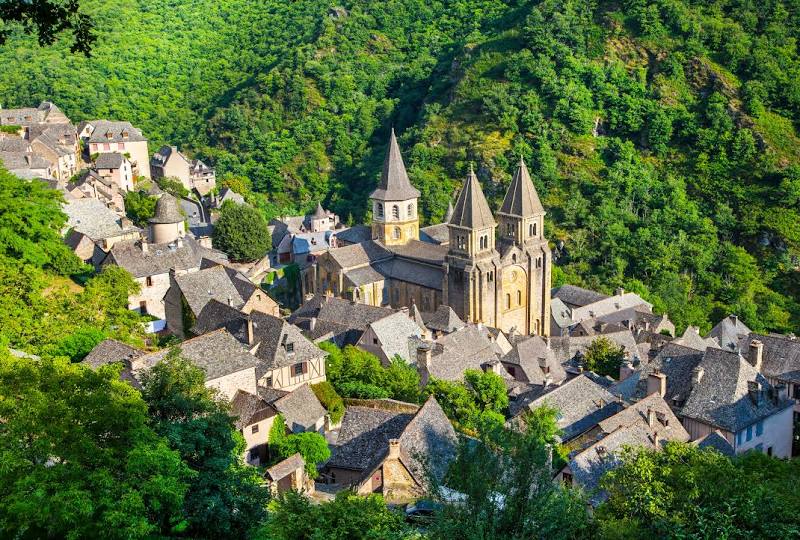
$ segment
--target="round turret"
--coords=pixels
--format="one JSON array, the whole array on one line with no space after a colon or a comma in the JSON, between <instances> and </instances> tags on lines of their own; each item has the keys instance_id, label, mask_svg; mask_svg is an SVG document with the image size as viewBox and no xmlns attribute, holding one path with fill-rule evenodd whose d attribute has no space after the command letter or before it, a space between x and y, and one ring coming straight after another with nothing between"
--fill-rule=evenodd
<instances>
[{"instance_id":1,"label":"round turret","mask_svg":"<svg viewBox=\"0 0 800 540\"><path fill-rule=\"evenodd\" d=\"M185 235L184 216L179 207L178 201L171 195L166 193L159 198L156 204L154 217L149 220L151 241L158 244L163 243L170 243Z\"/></svg>"}]
</instances>

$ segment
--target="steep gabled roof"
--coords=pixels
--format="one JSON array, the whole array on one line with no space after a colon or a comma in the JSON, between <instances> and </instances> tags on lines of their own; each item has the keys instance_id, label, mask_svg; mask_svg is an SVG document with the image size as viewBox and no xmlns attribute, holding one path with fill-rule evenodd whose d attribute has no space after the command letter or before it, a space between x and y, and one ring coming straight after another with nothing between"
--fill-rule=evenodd
<instances>
[{"instance_id":1,"label":"steep gabled roof","mask_svg":"<svg viewBox=\"0 0 800 540\"><path fill-rule=\"evenodd\" d=\"M299 427L301 431L307 431L314 428L317 422L325 416L326 411L308 384L304 384L294 390L272 402L272 406L283 415L287 427L294 432L297 432Z\"/></svg>"},{"instance_id":2,"label":"steep gabled roof","mask_svg":"<svg viewBox=\"0 0 800 540\"><path fill-rule=\"evenodd\" d=\"M529 172L522 157L520 161L510 184L499 212L504 214L521 217L528 217L545 213L535 188L530 177Z\"/></svg>"},{"instance_id":3,"label":"steep gabled roof","mask_svg":"<svg viewBox=\"0 0 800 540\"><path fill-rule=\"evenodd\" d=\"M458 316L451 307L443 304L439 306L435 312L421 314L427 328L436 331L441 331L447 333L451 333L467 325Z\"/></svg>"},{"instance_id":4,"label":"steep gabled roof","mask_svg":"<svg viewBox=\"0 0 800 540\"><path fill-rule=\"evenodd\" d=\"M82 360L82 364L95 368L111 363L119 361L131 360L143 356L143 352L131 346L113 339L105 339L93 348L89 354Z\"/></svg>"},{"instance_id":5,"label":"steep gabled roof","mask_svg":"<svg viewBox=\"0 0 800 540\"><path fill-rule=\"evenodd\" d=\"M735 315L731 314L723 319L715 326L712 329L706 337L715 338L718 342L720 347L728 351L736 350L740 339L752 331Z\"/></svg>"},{"instance_id":6,"label":"steep gabled roof","mask_svg":"<svg viewBox=\"0 0 800 540\"><path fill-rule=\"evenodd\" d=\"M579 307L594 303L606 299L610 296L580 287L572 285L564 285L552 289L551 294L553 299L558 298L569 307Z\"/></svg>"},{"instance_id":7,"label":"steep gabled roof","mask_svg":"<svg viewBox=\"0 0 800 540\"><path fill-rule=\"evenodd\" d=\"M392 129L389 144L383 166L381 177L377 188L371 193L370 198L387 201L401 201L420 197L420 192L411 185L400 151L393 127Z\"/></svg>"},{"instance_id":8,"label":"steep gabled roof","mask_svg":"<svg viewBox=\"0 0 800 540\"><path fill-rule=\"evenodd\" d=\"M478 180L471 167L469 172L457 199L449 224L455 226L472 229L478 229L496 226L496 223Z\"/></svg>"},{"instance_id":9,"label":"steep gabled roof","mask_svg":"<svg viewBox=\"0 0 800 540\"><path fill-rule=\"evenodd\" d=\"M761 341L764 346L762 367L761 371L765 376L795 383L800 383L800 339L791 336L769 335L751 333L740 341L740 350L745 352L753 340Z\"/></svg>"}]
</instances>

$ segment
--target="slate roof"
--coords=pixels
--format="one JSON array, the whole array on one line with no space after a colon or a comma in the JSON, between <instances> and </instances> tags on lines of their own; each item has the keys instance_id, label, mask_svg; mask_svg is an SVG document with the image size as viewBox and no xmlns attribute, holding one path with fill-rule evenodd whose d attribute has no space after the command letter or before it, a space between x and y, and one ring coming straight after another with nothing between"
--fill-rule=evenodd
<instances>
[{"instance_id":1,"label":"slate roof","mask_svg":"<svg viewBox=\"0 0 800 540\"><path fill-rule=\"evenodd\" d=\"M447 246L443 246L424 242L417 240L410 240L405 244L388 247L391 252L400 257L419 261L429 263L438 267L442 265L448 250Z\"/></svg>"},{"instance_id":2,"label":"slate roof","mask_svg":"<svg viewBox=\"0 0 800 540\"><path fill-rule=\"evenodd\" d=\"M528 170L522 157L520 161L505 196L499 212L504 214L521 217L527 217L535 215L544 214L545 212L532 181Z\"/></svg>"},{"instance_id":3,"label":"slate roof","mask_svg":"<svg viewBox=\"0 0 800 540\"><path fill-rule=\"evenodd\" d=\"M395 312L390 308L366 305L335 297L316 295L302 305L288 317L287 321L294 324L301 320L315 317L320 321L327 321L336 322L363 331L369 324Z\"/></svg>"},{"instance_id":4,"label":"slate roof","mask_svg":"<svg viewBox=\"0 0 800 540\"><path fill-rule=\"evenodd\" d=\"M194 315L199 315L210 300L215 299L222 303L226 303L236 308L240 308L246 303L257 288L243 275L234 269L228 268L221 265L217 265L212 267L175 276L175 281Z\"/></svg>"},{"instance_id":5,"label":"slate roof","mask_svg":"<svg viewBox=\"0 0 800 540\"><path fill-rule=\"evenodd\" d=\"M87 122L95 128L89 138L89 143L122 142L131 142L148 141L142 134L140 130L134 127L128 121L119 121L98 120ZM127 137L123 137L123 132L127 132ZM111 133L110 139L106 134Z\"/></svg>"},{"instance_id":6,"label":"slate roof","mask_svg":"<svg viewBox=\"0 0 800 540\"><path fill-rule=\"evenodd\" d=\"M93 198L86 198L82 199L71 199L61 206L68 218L67 226L87 236L94 241L117 236L130 232L138 231L139 229L133 226L123 226L121 218L101 201Z\"/></svg>"},{"instance_id":7,"label":"slate roof","mask_svg":"<svg viewBox=\"0 0 800 540\"><path fill-rule=\"evenodd\" d=\"M169 193L165 193L157 200L155 207L155 212L153 217L149 219L149 223L160 224L180 223L186 219L180 209L177 199Z\"/></svg>"},{"instance_id":8,"label":"slate roof","mask_svg":"<svg viewBox=\"0 0 800 540\"><path fill-rule=\"evenodd\" d=\"M122 167L124 157L121 153L115 152L111 152L107 153L100 153L94 163L95 169L117 169Z\"/></svg>"},{"instance_id":9,"label":"slate roof","mask_svg":"<svg viewBox=\"0 0 800 540\"><path fill-rule=\"evenodd\" d=\"M323 208L321 204L318 200L315 211L311 214L311 218L318 219L322 219L328 217L328 213Z\"/></svg>"},{"instance_id":10,"label":"slate roof","mask_svg":"<svg viewBox=\"0 0 800 540\"><path fill-rule=\"evenodd\" d=\"M447 223L440 223L438 224L430 225L420 229L420 240L427 243L442 245L445 244L449 244L449 228Z\"/></svg>"},{"instance_id":11,"label":"slate roof","mask_svg":"<svg viewBox=\"0 0 800 540\"><path fill-rule=\"evenodd\" d=\"M334 468L342 468L370 474L387 456L390 439L399 439L401 450L401 461L420 485L426 485L424 459L428 460L433 474L441 479L449 462L455 456L456 435L452 426L433 396L414 414L377 408L348 407L343 420L337 444L327 465Z\"/></svg>"},{"instance_id":12,"label":"slate roof","mask_svg":"<svg viewBox=\"0 0 800 540\"><path fill-rule=\"evenodd\" d=\"M643 300L637 293L625 293L623 294L610 297L579 307L572 309L572 318L577 321L586 319L603 317L615 312L635 307L644 305L651 309L652 305Z\"/></svg>"},{"instance_id":13,"label":"slate roof","mask_svg":"<svg viewBox=\"0 0 800 540\"><path fill-rule=\"evenodd\" d=\"M432 330L450 333L462 328L466 325L450 307L444 304L439 306L435 312L431 313L423 313L422 317L426 327Z\"/></svg>"},{"instance_id":14,"label":"slate roof","mask_svg":"<svg viewBox=\"0 0 800 540\"><path fill-rule=\"evenodd\" d=\"M489 338L489 333L486 328L475 325L469 325L454 332L441 336L434 342L431 360L428 370L430 375L439 379L454 381L463 380L464 372L468 369L482 369L483 365L498 360L500 353L499 349ZM506 377L511 378L506 372Z\"/></svg>"},{"instance_id":15,"label":"slate roof","mask_svg":"<svg viewBox=\"0 0 800 540\"><path fill-rule=\"evenodd\" d=\"M725 456L730 457L734 457L735 451L731 444L727 440L718 430L716 430L693 442L699 449L713 449Z\"/></svg>"},{"instance_id":16,"label":"slate roof","mask_svg":"<svg viewBox=\"0 0 800 540\"><path fill-rule=\"evenodd\" d=\"M455 226L471 229L487 228L495 226L496 224L479 182L472 169L471 169L458 196L449 224Z\"/></svg>"},{"instance_id":17,"label":"slate roof","mask_svg":"<svg viewBox=\"0 0 800 540\"><path fill-rule=\"evenodd\" d=\"M684 332L683 335L673 340L672 343L704 352L708 347L719 348L719 344L714 338L704 338L700 336L698 327L692 326L688 326Z\"/></svg>"},{"instance_id":18,"label":"slate roof","mask_svg":"<svg viewBox=\"0 0 800 540\"><path fill-rule=\"evenodd\" d=\"M231 189L227 187L223 187L221 191L219 196L220 204L226 201L231 201L237 204L244 204L245 202L243 196L235 192Z\"/></svg>"},{"instance_id":19,"label":"slate roof","mask_svg":"<svg viewBox=\"0 0 800 540\"><path fill-rule=\"evenodd\" d=\"M764 346L763 351L761 371L765 376L795 383L800 383L800 339L794 337L751 333L742 339L739 350L746 351L751 341L756 340L761 341Z\"/></svg>"},{"instance_id":20,"label":"slate roof","mask_svg":"<svg viewBox=\"0 0 800 540\"><path fill-rule=\"evenodd\" d=\"M574 324L571 315L571 309L559 298L552 298L551 303L551 316L556 326L562 329L568 328Z\"/></svg>"},{"instance_id":21,"label":"slate roof","mask_svg":"<svg viewBox=\"0 0 800 540\"><path fill-rule=\"evenodd\" d=\"M618 345L623 347L627 356L631 359L638 357L640 353L632 333L627 329L624 330L596 335L552 337L550 339L551 347L554 351L559 362L564 363L575 360L577 356L583 355L593 341L601 337L605 338Z\"/></svg>"},{"instance_id":22,"label":"slate roof","mask_svg":"<svg viewBox=\"0 0 800 540\"><path fill-rule=\"evenodd\" d=\"M248 315L253 322L254 342L260 344L254 354L261 360L260 366L261 370L270 370L291 365L295 363L323 358L327 354L304 336L298 327L274 316L254 311ZM293 352L288 352L285 345L293 344Z\"/></svg>"},{"instance_id":23,"label":"slate roof","mask_svg":"<svg viewBox=\"0 0 800 540\"><path fill-rule=\"evenodd\" d=\"M760 420L792 406L794 400L777 401L768 390L771 386L765 377L756 371L755 367L737 353L708 348L698 367L704 371L700 382L693 387L686 403L681 411L682 415L734 433ZM757 405L748 395L748 381L755 381L761 384L762 396Z\"/></svg>"},{"instance_id":24,"label":"slate roof","mask_svg":"<svg viewBox=\"0 0 800 540\"><path fill-rule=\"evenodd\" d=\"M420 197L420 192L412 186L408 177L396 138L394 130L392 128L389 144L383 166L381 177L377 188L370 194L370 198L387 201L401 201Z\"/></svg>"},{"instance_id":25,"label":"slate roof","mask_svg":"<svg viewBox=\"0 0 800 540\"><path fill-rule=\"evenodd\" d=\"M386 275L373 266L365 266L352 269L347 269L343 271L344 276L355 286L361 286L385 280Z\"/></svg>"},{"instance_id":26,"label":"slate roof","mask_svg":"<svg viewBox=\"0 0 800 540\"><path fill-rule=\"evenodd\" d=\"M656 415L656 420L653 426L649 426L652 433L657 434L659 438L686 442L690 439L689 435L664 399L657 394L652 394L632 404L611 417L600 421L598 425L603 432L610 433L621 427L641 421L648 422L648 411L652 410Z\"/></svg>"},{"instance_id":27,"label":"slate roof","mask_svg":"<svg viewBox=\"0 0 800 540\"><path fill-rule=\"evenodd\" d=\"M46 169L50 167L50 163L42 157L34 153L24 153L0 151L0 162L2 162L6 169L10 170L23 169Z\"/></svg>"},{"instance_id":28,"label":"slate roof","mask_svg":"<svg viewBox=\"0 0 800 540\"><path fill-rule=\"evenodd\" d=\"M119 242L115 244L109 253L106 264L112 263L125 269L135 277L139 278L166 273L173 269L180 271L200 268L202 258L206 258L220 262L226 262L224 254L203 247L195 240L189 236L182 238L182 248L176 244L149 244L147 253L143 252L139 243L131 241Z\"/></svg>"},{"instance_id":29,"label":"slate roof","mask_svg":"<svg viewBox=\"0 0 800 540\"><path fill-rule=\"evenodd\" d=\"M217 330L182 342L177 345L182 356L194 365L203 369L206 375L206 380L212 380L256 366L258 362L256 358L245 349L240 342L225 330ZM150 368L165 358L169 352L169 348L142 356L135 361L136 370Z\"/></svg>"},{"instance_id":30,"label":"slate roof","mask_svg":"<svg viewBox=\"0 0 800 540\"><path fill-rule=\"evenodd\" d=\"M105 339L95 346L91 351L80 363L87 365L95 369L103 365L120 361L135 359L143 355L143 352L129 345L113 339Z\"/></svg>"},{"instance_id":31,"label":"slate roof","mask_svg":"<svg viewBox=\"0 0 800 540\"><path fill-rule=\"evenodd\" d=\"M321 231L317 232L297 233L292 239L292 252L296 255L300 255L310 253L317 253L329 249L330 245L330 239L334 231Z\"/></svg>"},{"instance_id":32,"label":"slate roof","mask_svg":"<svg viewBox=\"0 0 800 540\"><path fill-rule=\"evenodd\" d=\"M525 382L537 385L543 385L547 382L558 384L566 379L566 372L545 340L541 336L518 337L512 340L512 349L506 355L501 358L502 362L512 364L519 367L524 376ZM540 359L544 360L548 369L548 374L540 367Z\"/></svg>"},{"instance_id":33,"label":"slate roof","mask_svg":"<svg viewBox=\"0 0 800 540\"><path fill-rule=\"evenodd\" d=\"M366 242L330 249L327 253L333 260L343 268L351 268L368 265L373 262L379 261L383 259L391 257L391 252L379 243L370 240Z\"/></svg>"},{"instance_id":34,"label":"slate roof","mask_svg":"<svg viewBox=\"0 0 800 540\"><path fill-rule=\"evenodd\" d=\"M594 374L585 373L568 381L544 395L530 402L527 409L532 410L546 404L559 410L558 426L562 431L560 437L563 442L567 442L575 438L621 410L623 406L608 389L610 385L605 383Z\"/></svg>"},{"instance_id":35,"label":"slate roof","mask_svg":"<svg viewBox=\"0 0 800 540\"><path fill-rule=\"evenodd\" d=\"M261 397L238 389L231 402L231 411L235 417L235 427L240 430L263 420L274 416L278 414L274 407Z\"/></svg>"},{"instance_id":36,"label":"slate roof","mask_svg":"<svg viewBox=\"0 0 800 540\"><path fill-rule=\"evenodd\" d=\"M370 227L365 225L355 225L355 226L340 230L334 232L337 239L350 244L357 244L371 240L372 236L372 232Z\"/></svg>"},{"instance_id":37,"label":"slate roof","mask_svg":"<svg viewBox=\"0 0 800 540\"><path fill-rule=\"evenodd\" d=\"M0 135L0 152L26 153L31 152L30 142L28 140L18 137L4 136ZM2 116L2 110L0 110L0 116Z\"/></svg>"},{"instance_id":38,"label":"slate roof","mask_svg":"<svg viewBox=\"0 0 800 540\"><path fill-rule=\"evenodd\" d=\"M242 312L237 308L229 305L212 297L204 306L196 318L195 323L191 330L193 334L199 335L223 328L242 341L247 340L245 335L247 322L247 315Z\"/></svg>"},{"instance_id":39,"label":"slate roof","mask_svg":"<svg viewBox=\"0 0 800 540\"><path fill-rule=\"evenodd\" d=\"M297 470L305 468L305 462L300 453L298 452L267 469L264 474L267 479L273 482L277 482Z\"/></svg>"},{"instance_id":40,"label":"slate roof","mask_svg":"<svg viewBox=\"0 0 800 540\"><path fill-rule=\"evenodd\" d=\"M415 284L431 289L438 290L442 290L444 273L440 267L435 267L425 264L398 258L388 260L375 265L375 270L383 276L393 279Z\"/></svg>"},{"instance_id":41,"label":"slate roof","mask_svg":"<svg viewBox=\"0 0 800 540\"><path fill-rule=\"evenodd\" d=\"M418 325L403 312L397 312L374 322L369 325L378 337L382 349L390 360L396 355L409 362L415 362L415 356L412 356L409 346L409 339L415 337L421 337L422 331Z\"/></svg>"},{"instance_id":42,"label":"slate roof","mask_svg":"<svg viewBox=\"0 0 800 540\"><path fill-rule=\"evenodd\" d=\"M708 337L716 339L720 347L726 350L731 351L736 350L741 338L751 333L751 330L735 315L731 314L723 319L716 325L712 329L706 337Z\"/></svg>"},{"instance_id":43,"label":"slate roof","mask_svg":"<svg viewBox=\"0 0 800 540\"><path fill-rule=\"evenodd\" d=\"M663 347L652 361L642 363L635 377L639 377L635 396L644 397L646 393L648 375L657 371L666 375L666 392L664 398L671 405L678 408L682 407L688 397L691 390L691 383L693 370L701 362L704 353L695 349L670 342Z\"/></svg>"},{"instance_id":44,"label":"slate roof","mask_svg":"<svg viewBox=\"0 0 800 540\"><path fill-rule=\"evenodd\" d=\"M554 299L558 298L569 307L579 307L587 305L609 298L609 296L598 292L572 285L563 285L551 290L551 297Z\"/></svg>"},{"instance_id":45,"label":"slate roof","mask_svg":"<svg viewBox=\"0 0 800 540\"><path fill-rule=\"evenodd\" d=\"M303 385L288 393L287 395L280 397L272 402L272 406L283 416L287 427L294 432L314 430L315 424L325 417L326 411L308 384Z\"/></svg>"}]
</instances>

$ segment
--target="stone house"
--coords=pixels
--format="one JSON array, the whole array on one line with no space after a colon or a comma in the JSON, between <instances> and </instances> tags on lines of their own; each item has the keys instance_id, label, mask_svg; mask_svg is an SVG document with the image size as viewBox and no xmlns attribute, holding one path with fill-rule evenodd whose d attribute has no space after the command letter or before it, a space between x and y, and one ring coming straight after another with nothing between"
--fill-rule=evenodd
<instances>
[{"instance_id":1,"label":"stone house","mask_svg":"<svg viewBox=\"0 0 800 540\"><path fill-rule=\"evenodd\" d=\"M485 371L490 369L507 380L513 380L498 360L504 354L492 331L483 325L470 324L452 333L442 336L431 342L419 342L416 353L416 365L420 375L422 385L426 385L431 377L443 380L454 381L463 381L465 370L472 369Z\"/></svg>"},{"instance_id":2,"label":"stone house","mask_svg":"<svg viewBox=\"0 0 800 540\"><path fill-rule=\"evenodd\" d=\"M216 182L215 171L200 160L190 160L174 146L162 146L152 157L150 165L153 178L164 178L169 177L178 179L183 186L189 191L195 191L202 197L206 196L216 188Z\"/></svg>"},{"instance_id":3,"label":"stone house","mask_svg":"<svg viewBox=\"0 0 800 540\"><path fill-rule=\"evenodd\" d=\"M0 151L0 161L7 170L15 175L25 179L32 179L37 178L48 179L53 178L53 169L51 163L42 157L32 152L18 152Z\"/></svg>"},{"instance_id":4,"label":"stone house","mask_svg":"<svg viewBox=\"0 0 800 540\"><path fill-rule=\"evenodd\" d=\"M761 372L773 386L786 385L789 397L795 401L794 410L794 422L800 422L800 339L792 335L787 336L750 333L740 341L740 350L749 350L750 344L756 341L763 344L763 356L761 368Z\"/></svg>"},{"instance_id":5,"label":"stone house","mask_svg":"<svg viewBox=\"0 0 800 540\"><path fill-rule=\"evenodd\" d=\"M94 163L94 171L101 177L109 180L115 184L120 190L126 192L133 191L134 187L133 171L131 163L124 155L118 152L100 153Z\"/></svg>"},{"instance_id":6,"label":"stone house","mask_svg":"<svg viewBox=\"0 0 800 540\"><path fill-rule=\"evenodd\" d=\"M269 297L265 291L255 285L244 275L232 268L209 262L210 266L194 272L179 274L174 271L170 272L170 286L164 297L165 318L168 330L181 338L187 335L205 306L212 300L224 303L237 309L246 314L255 310L275 316L279 316L279 305Z\"/></svg>"},{"instance_id":7,"label":"stone house","mask_svg":"<svg viewBox=\"0 0 800 540\"><path fill-rule=\"evenodd\" d=\"M78 135L84 142L89 155L100 154L114 152L125 155L130 161L134 175L147 177L151 177L147 140L138 129L132 126L129 122L120 121L96 120L81 123L78 128Z\"/></svg>"},{"instance_id":8,"label":"stone house","mask_svg":"<svg viewBox=\"0 0 800 540\"><path fill-rule=\"evenodd\" d=\"M127 218L121 217L100 200L95 198L84 198L76 199L69 196L61 208L67 216L67 229L63 232L68 233L65 241L82 260L97 267L104 261L109 251L118 245L133 241L140 236L141 230L133 225Z\"/></svg>"},{"instance_id":9,"label":"stone house","mask_svg":"<svg viewBox=\"0 0 800 540\"><path fill-rule=\"evenodd\" d=\"M256 466L266 462L268 457L268 435L279 412L265 400L255 394L242 390L238 390L231 401L231 411L235 419L234 425L242 434L245 440L245 460L248 464Z\"/></svg>"},{"instance_id":10,"label":"stone house","mask_svg":"<svg viewBox=\"0 0 800 540\"><path fill-rule=\"evenodd\" d=\"M69 196L76 199L87 198L97 199L121 217L125 216L124 196L122 191L116 183L110 178L100 176L96 171L91 170L87 170L75 180L67 184L64 189Z\"/></svg>"},{"instance_id":11,"label":"stone house","mask_svg":"<svg viewBox=\"0 0 800 540\"><path fill-rule=\"evenodd\" d=\"M404 312L400 311L368 324L356 346L373 354L379 358L384 366L388 366L396 356L409 363L416 363L416 355L417 345L423 337L424 330Z\"/></svg>"},{"instance_id":12,"label":"stone house","mask_svg":"<svg viewBox=\"0 0 800 540\"><path fill-rule=\"evenodd\" d=\"M396 504L409 502L424 494L428 486L427 473L442 478L451 460L455 457L456 441L456 432L432 395L422 407L389 400L377 400L366 402L364 406L351 406L347 408L331 458L325 466L323 477L343 489L349 488L360 494L381 493L388 503ZM423 459L430 460L426 465Z\"/></svg>"},{"instance_id":13,"label":"stone house","mask_svg":"<svg viewBox=\"0 0 800 540\"><path fill-rule=\"evenodd\" d=\"M502 365L508 373L518 381L529 384L545 386L553 384L557 385L563 383L567 377L567 373L556 357L555 352L550 348L550 339L537 336L524 337L520 336L512 336L511 343L512 349L501 358Z\"/></svg>"},{"instance_id":14,"label":"stone house","mask_svg":"<svg viewBox=\"0 0 800 540\"><path fill-rule=\"evenodd\" d=\"M303 304L288 317L287 321L299 327L307 338L315 342L327 340L341 347L358 343L369 324L396 313L392 308L372 306L325 295L310 295Z\"/></svg>"},{"instance_id":15,"label":"stone house","mask_svg":"<svg viewBox=\"0 0 800 540\"><path fill-rule=\"evenodd\" d=\"M314 489L314 483L308 476L305 470L305 462L299 452L291 456L267 469L265 472L264 477L273 497L291 490L300 493L313 493Z\"/></svg>"}]
</instances>

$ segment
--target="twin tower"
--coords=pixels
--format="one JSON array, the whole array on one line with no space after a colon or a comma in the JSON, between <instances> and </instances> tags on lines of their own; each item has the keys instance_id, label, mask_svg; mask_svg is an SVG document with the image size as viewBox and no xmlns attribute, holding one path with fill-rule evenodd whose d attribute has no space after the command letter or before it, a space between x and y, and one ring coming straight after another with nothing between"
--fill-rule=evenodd
<instances>
[{"instance_id":1,"label":"twin tower","mask_svg":"<svg viewBox=\"0 0 800 540\"><path fill-rule=\"evenodd\" d=\"M521 334L550 335L551 252L543 231L545 212L524 162L520 160L500 209L493 216L476 175L470 170L446 223L449 234L449 245L443 263L442 303L449 305L465 321L483 323L510 333L512 329ZM380 182L370 197L373 205L372 238L390 248L419 240L418 191L410 183L393 130Z\"/></svg>"}]
</instances>

